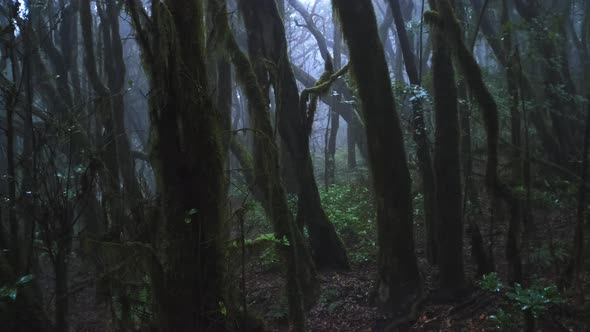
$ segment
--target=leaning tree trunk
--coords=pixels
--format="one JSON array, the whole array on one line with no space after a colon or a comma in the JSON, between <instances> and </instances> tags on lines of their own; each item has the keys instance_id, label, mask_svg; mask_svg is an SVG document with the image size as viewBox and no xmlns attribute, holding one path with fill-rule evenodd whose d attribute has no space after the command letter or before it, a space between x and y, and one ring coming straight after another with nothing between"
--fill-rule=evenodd
<instances>
[{"instance_id":1,"label":"leaning tree trunk","mask_svg":"<svg viewBox=\"0 0 590 332\"><path fill-rule=\"evenodd\" d=\"M299 107L299 96L295 79L288 56L287 44L283 22L280 17L274 0L249 1L241 0L239 2L248 34L248 43L251 59L267 59L273 62L276 67L269 70L271 81L274 87L277 107L278 129L296 167L296 175L299 183L298 190L298 210L297 217L299 225L306 224L309 234L309 238L313 256L318 268L348 269L349 265L347 256L344 247L321 205L319 191L315 180L312 161L309 149L309 138L304 114L301 114ZM258 69L257 74L263 82L268 72ZM265 65L259 63L255 68L261 68Z\"/></svg>"},{"instance_id":2,"label":"leaning tree trunk","mask_svg":"<svg viewBox=\"0 0 590 332\"><path fill-rule=\"evenodd\" d=\"M248 110L255 133L254 138L254 158L249 157L246 151L236 142L232 141L232 150L238 155L243 168L249 169L243 173L254 189L273 225L275 236L279 239L287 239L288 245L282 243L277 245L278 250L286 262L287 272L286 276L290 326L296 331L303 331L305 327L304 314L304 306L310 307L317 299L319 295L319 285L317 281L317 274L310 255L305 245L303 236L296 224L288 206L286 192L280 178L279 163L280 158L276 144L273 138L273 131L270 120L268 104L260 86L260 82L250 61L240 49L229 27L227 20L227 12L224 0L208 0L209 5L216 14L216 20L218 32L225 37L223 45L235 67L236 79L243 88L248 100Z\"/></svg>"},{"instance_id":3,"label":"leaning tree trunk","mask_svg":"<svg viewBox=\"0 0 590 332\"><path fill-rule=\"evenodd\" d=\"M415 309L422 292L416 257L414 250L411 181L407 163L401 128L396 112L394 99L383 49L378 35L375 14L370 0L332 0L333 6L340 20L345 38L348 42L352 75L357 82L362 111L365 119L369 161L376 198L378 235L378 273L376 301L381 311L394 326L416 314Z\"/></svg>"}]
</instances>

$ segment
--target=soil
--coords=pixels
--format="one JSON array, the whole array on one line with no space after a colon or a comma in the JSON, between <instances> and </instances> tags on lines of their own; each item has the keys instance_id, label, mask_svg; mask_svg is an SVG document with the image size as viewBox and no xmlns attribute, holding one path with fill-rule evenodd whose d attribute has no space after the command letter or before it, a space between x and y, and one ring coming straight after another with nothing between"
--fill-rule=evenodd
<instances>
[{"instance_id":1,"label":"soil","mask_svg":"<svg viewBox=\"0 0 590 332\"><path fill-rule=\"evenodd\" d=\"M356 331L374 331L378 313L370 301L377 271L374 262L355 266L349 272L319 272L322 294L318 302L307 314L307 324L309 331L351 332ZM428 297L420 308L418 318L411 324L410 331L493 331L497 329L489 317L509 305L505 296L500 293L496 294L478 288L473 261L469 255L471 249L467 238L465 244L466 271L471 292L457 302L441 304ZM536 238L525 241L528 245L523 250L525 276L543 276L545 283L562 285L560 278L565 268L560 246L571 242L573 231L573 217L566 217L562 214L544 214L537 211L535 218L539 230ZM253 258L247 266L245 275L248 311L265 320L270 331L287 331L287 311L282 271L264 269ZM86 266L80 258L71 256L70 295L70 331L97 332L109 331L111 316L107 304L97 301L96 282L96 272ZM550 304L537 323L536 331L590 331L590 305L579 296L590 290L590 274L586 273L581 276L580 288L575 289L564 287L560 288L564 302L557 304ZM480 223L485 242L489 245L492 240L496 267L500 279L507 280L507 268L504 257L505 223L496 222L492 228L489 221ZM43 293L47 311L52 315L54 308L53 273L48 258L42 258L42 272L38 279ZM437 269L428 265L424 258L423 243L417 242L417 250L422 276L428 292L432 294L436 290ZM421 225L416 223L417 239L423 232ZM235 278L235 286L240 284L239 272ZM498 220L507 220L498 214ZM538 248L547 248L546 253Z\"/></svg>"},{"instance_id":2,"label":"soil","mask_svg":"<svg viewBox=\"0 0 590 332\"><path fill-rule=\"evenodd\" d=\"M370 299L377 273L375 264L354 265L351 272L319 272L322 294L318 302L308 313L306 322L310 331L340 331L345 332L375 331L378 314ZM411 323L410 331L494 331L499 330L490 316L496 314L499 309L508 309L512 305L503 293L492 293L478 287L474 263L469 255L471 248L467 238L464 247L466 268L470 292L461 299L451 303L440 304L431 296L427 297L420 310L416 321ZM562 285L560 278L565 268L560 246L571 241L573 230L573 217L565 217L561 214L545 214L538 212L535 217L540 229L536 237L525 241L528 245L523 251L525 276L540 276L545 284ZM288 331L286 324L286 304L283 278L279 271L264 271L259 264L249 264L246 275L247 299L250 309L267 322L271 331ZM590 331L590 305L578 296L590 290L590 273L581 275L581 289L560 287L563 303L549 304L547 309L537 320L535 331ZM497 272L500 280L507 280L504 245L507 224L498 222L491 227L488 219L488 225L480 224L486 245L492 240ZM416 243L422 275L428 292L434 295L438 270L427 264L422 243ZM516 324L523 320L517 309ZM418 223L415 230L419 234L424 231ZM498 219L508 220L499 214Z\"/></svg>"}]
</instances>

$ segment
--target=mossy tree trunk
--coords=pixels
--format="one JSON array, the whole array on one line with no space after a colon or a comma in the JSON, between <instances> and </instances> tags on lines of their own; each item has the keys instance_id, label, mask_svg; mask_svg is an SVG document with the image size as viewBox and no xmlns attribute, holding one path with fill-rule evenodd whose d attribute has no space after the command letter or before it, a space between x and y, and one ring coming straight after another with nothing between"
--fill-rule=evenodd
<instances>
[{"instance_id":1,"label":"mossy tree trunk","mask_svg":"<svg viewBox=\"0 0 590 332\"><path fill-rule=\"evenodd\" d=\"M477 218L483 216L483 212L480 201L480 194L477 190L473 178L473 164L471 122L472 105L468 102L459 104L460 123L461 133L461 160L463 175L463 201L462 214L464 219L464 223L467 223L467 232L470 238L471 251L471 255L477 266L477 275L479 276L494 271L492 254L486 249ZM468 100L469 98L466 82L464 78L460 77L457 83L458 96L459 100ZM465 32L467 26L465 9L463 5L456 5L457 20ZM475 211L480 214L474 217L468 212L467 205L469 205L469 211ZM461 35L468 37L466 32ZM496 220L492 218L491 221Z\"/></svg>"},{"instance_id":2,"label":"mossy tree trunk","mask_svg":"<svg viewBox=\"0 0 590 332\"><path fill-rule=\"evenodd\" d=\"M254 170L244 173L252 187L253 187L273 225L275 237L282 240L276 247L286 263L287 294L289 309L289 319L291 328L296 331L301 331L305 330L304 313L304 306L308 307L317 300L319 293L319 286L315 269L310 254L305 245L303 236L296 224L288 206L285 189L281 181L279 164L280 156L274 139L267 99L260 86L260 81L250 61L239 48L227 22L227 12L224 0L209 0L209 4L216 12L218 32L225 37L224 47L234 65L237 79L248 99L248 111L255 134L254 139L254 154L253 158L234 141L232 148L239 156L242 166Z\"/></svg>"},{"instance_id":3,"label":"mossy tree trunk","mask_svg":"<svg viewBox=\"0 0 590 332\"><path fill-rule=\"evenodd\" d=\"M221 282L223 278L221 245L219 236L223 213L221 205L225 198L222 147L219 118L210 98L205 59L203 2L197 0L154 2L150 10L153 33L148 34L142 23L147 14L136 0L126 2L142 51L144 65L151 87L149 99L151 158L154 168L160 211L158 242L154 244L159 252L161 266L152 273L156 323L161 331L225 331Z\"/></svg>"},{"instance_id":4,"label":"mossy tree trunk","mask_svg":"<svg viewBox=\"0 0 590 332\"><path fill-rule=\"evenodd\" d=\"M470 50L464 45L462 37L462 29L455 15L451 3L447 0L437 0L438 5L437 9L440 13L428 12L428 18L442 34L443 40L447 42L451 47L457 67L461 72L472 96L476 100L480 107L485 126L487 150L486 172L485 179L487 188L492 200L501 197L510 204L514 204L515 200L514 196L511 191L498 177L497 171L498 165L498 152L499 130L498 107L493 97L484 82L481 70Z\"/></svg>"},{"instance_id":5,"label":"mossy tree trunk","mask_svg":"<svg viewBox=\"0 0 590 332\"><path fill-rule=\"evenodd\" d=\"M518 89L518 85L519 79L517 70L520 65L515 51L513 52L512 37L512 33L508 30L503 34L504 46L508 53L513 53L511 60L508 64L506 74L507 86L510 98L511 142L513 146L513 150L511 154L511 184L513 187L524 186L524 181L522 146L522 130L520 108L520 95ZM520 247L521 225L523 221L523 208L522 199L517 198L510 205L510 216L506 247L506 258L509 263L509 277L511 283L517 282L520 283L522 278L522 266L520 252ZM509 20L509 10L507 0L503 0L502 5L502 24L508 24Z\"/></svg>"},{"instance_id":6,"label":"mossy tree trunk","mask_svg":"<svg viewBox=\"0 0 590 332\"><path fill-rule=\"evenodd\" d=\"M406 317L411 311L421 294L421 286L416 257L414 250L411 181L407 163L401 128L397 114L383 48L379 39L374 11L370 0L349 1L345 0L332 0L334 10L341 23L344 37L348 44L352 76L357 82L363 117L365 121L368 147L368 157L376 199L378 235L378 276L375 300L382 314L393 320Z\"/></svg>"},{"instance_id":7,"label":"mossy tree trunk","mask_svg":"<svg viewBox=\"0 0 590 332\"><path fill-rule=\"evenodd\" d=\"M462 201L460 172L461 168L460 159L460 130L459 126L457 92L454 69L451 58L451 51L448 47L443 32L439 27L433 26L433 48L432 67L434 92L435 138L434 166L436 178L436 197L438 222L436 226L438 237L440 276L440 290L445 293L454 291L464 286ZM440 0L430 0L430 6L434 9L440 5Z\"/></svg>"},{"instance_id":8,"label":"mossy tree trunk","mask_svg":"<svg viewBox=\"0 0 590 332\"><path fill-rule=\"evenodd\" d=\"M422 178L422 183L425 225L426 231L426 247L427 257L430 263L436 263L436 258L437 252L435 234L436 217L435 208L435 179L428 139L428 134L424 119L423 106L420 97L415 97L412 103L414 113L412 117L413 121L413 137L416 143L419 166ZM410 83L415 86L420 86L421 84L415 57L407 32L403 16L399 2L394 0L389 0L390 7L392 11L394 20L407 73Z\"/></svg>"},{"instance_id":9,"label":"mossy tree trunk","mask_svg":"<svg viewBox=\"0 0 590 332\"><path fill-rule=\"evenodd\" d=\"M327 143L325 162L325 168L326 188L336 182L335 177L337 164L336 164L337 136L340 125L340 117L338 109L340 106L342 96L335 91L329 94L329 98L332 97L332 102L330 106L331 126L329 136ZM342 35L339 28L334 28L334 37L333 60L334 68L339 69L342 65ZM353 150L351 158L357 159L354 153L354 142L352 145Z\"/></svg>"},{"instance_id":10,"label":"mossy tree trunk","mask_svg":"<svg viewBox=\"0 0 590 332\"><path fill-rule=\"evenodd\" d=\"M80 20L84 45L84 63L88 78L96 96L96 112L100 127L97 131L100 139L98 148L101 152L104 168L99 176L103 184L103 199L107 224L107 238L118 243L122 235L131 238L146 238L146 234L138 234L144 225L141 189L135 173L135 163L131 155L130 143L125 128L124 88L126 72L119 26L120 6L113 0L108 0L96 5L97 11L100 18L99 30L95 32L102 46L101 58L95 56L95 44L93 38L93 19L90 8L90 3L84 0L80 4ZM129 308L126 287L109 287L108 291L113 298L117 299L122 308ZM128 310L122 310L119 328L128 328L131 317ZM97 65L102 65L104 75L100 75ZM91 234L91 236L100 237L105 234Z\"/></svg>"},{"instance_id":11,"label":"mossy tree trunk","mask_svg":"<svg viewBox=\"0 0 590 332\"><path fill-rule=\"evenodd\" d=\"M356 147L358 149L362 158L367 159L367 148L366 137L364 133L364 126L353 106L345 102L353 99L353 94L351 90L344 82L337 80L333 86L336 92L342 97L341 101L338 105L337 110L339 114L347 123L347 148L349 155L349 168L352 169L356 168L357 160ZM314 77L296 66L292 65L295 77L302 84L307 88L311 88L318 81ZM320 95L320 100L327 105L331 105L332 99L325 95Z\"/></svg>"},{"instance_id":12,"label":"mossy tree trunk","mask_svg":"<svg viewBox=\"0 0 590 332\"><path fill-rule=\"evenodd\" d=\"M248 42L250 58L258 59L254 65L257 73L259 82L263 82L269 76L274 88L277 107L277 122L278 130L289 152L291 159L295 166L298 183L298 208L297 219L300 227L306 226L309 233L309 238L314 260L319 268L348 269L349 265L347 256L344 247L321 205L318 187L314 176L312 160L309 149L309 138L305 118L305 114L301 114L299 107L299 95L295 79L288 56L287 44L283 22L280 17L274 0L248 1L243 0L239 2L248 34ZM263 71L259 68L265 68L265 64L261 63L262 59L271 60L273 69Z\"/></svg>"}]
</instances>

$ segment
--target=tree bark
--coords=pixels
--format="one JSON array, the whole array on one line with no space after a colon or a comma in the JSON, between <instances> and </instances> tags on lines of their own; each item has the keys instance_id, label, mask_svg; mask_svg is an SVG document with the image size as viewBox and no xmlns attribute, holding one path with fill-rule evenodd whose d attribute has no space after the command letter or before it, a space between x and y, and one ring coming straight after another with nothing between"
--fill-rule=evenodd
<instances>
[{"instance_id":1,"label":"tree bark","mask_svg":"<svg viewBox=\"0 0 590 332\"><path fill-rule=\"evenodd\" d=\"M296 173L299 184L298 193L298 210L297 217L299 225L307 227L314 260L318 268L341 269L348 269L349 265L347 256L344 247L321 205L318 187L314 177L313 166L309 148L309 138L304 117L299 108L299 96L295 79L288 56L284 27L279 15L274 0L252 1L241 0L239 4L248 32L248 42L251 59L267 59L273 62L276 67L270 70L271 81L274 87L277 106L278 129L291 156L291 160L296 166ZM262 37L271 35L271 39ZM260 64L254 68L264 67ZM261 76L258 72L260 82Z\"/></svg>"},{"instance_id":2,"label":"tree bark","mask_svg":"<svg viewBox=\"0 0 590 332\"><path fill-rule=\"evenodd\" d=\"M411 183L400 124L396 113L395 104L382 45L379 39L375 15L370 0L349 1L345 0L332 0L333 5L342 26L343 33L348 44L352 74L357 83L362 110L365 119L369 161L376 198L378 235L378 276L375 299L381 312L394 322L398 320L404 321L414 314L415 305L421 295L421 284L414 250Z\"/></svg>"},{"instance_id":3,"label":"tree bark","mask_svg":"<svg viewBox=\"0 0 590 332\"><path fill-rule=\"evenodd\" d=\"M437 252L435 234L436 217L435 206L435 179L428 139L428 133L424 119L423 107L420 97L415 97L412 103L414 113L412 117L413 121L413 138L416 143L419 166L422 178L422 183L425 225L427 237L426 242L426 247L427 257L430 263L436 264L436 258ZM421 85L416 59L409 40L399 2L394 0L389 0L394 19L407 74L411 84L418 87Z\"/></svg>"},{"instance_id":4,"label":"tree bark","mask_svg":"<svg viewBox=\"0 0 590 332\"><path fill-rule=\"evenodd\" d=\"M464 287L462 202L460 172L460 131L459 127L457 93L454 69L452 63L450 50L447 46L443 31L438 27L433 27L433 53L432 62L435 121L436 125L435 138L434 166L436 178L436 195L438 222L437 226L440 274L440 291L448 294L452 297L456 291ZM441 0L430 0L431 8L436 9L441 5Z\"/></svg>"},{"instance_id":5,"label":"tree bark","mask_svg":"<svg viewBox=\"0 0 590 332\"><path fill-rule=\"evenodd\" d=\"M340 116L338 110L340 106L341 95L337 93L335 89L331 89L332 93L331 94L332 102L330 106L331 126L327 142L325 167L326 177L326 188L335 183L336 163L335 156L337 148L337 136L340 124ZM334 68L339 69L342 65L342 35L340 30L335 24L334 34L334 39L333 60ZM353 146L353 153L354 151L354 144Z\"/></svg>"},{"instance_id":6,"label":"tree bark","mask_svg":"<svg viewBox=\"0 0 590 332\"><path fill-rule=\"evenodd\" d=\"M510 98L511 142L513 146L513 150L511 156L511 174L513 186L520 186L524 185L523 159L522 156L522 136L521 115L519 111L520 105L520 99L517 82L518 82L517 67L516 55L513 55L506 69L507 86ZM509 277L511 283L520 283L522 280L522 266L520 252L520 247L521 225L523 221L523 208L522 199L516 198L512 202L508 202L510 211L510 216L506 247L506 258L509 263ZM512 35L509 30L505 32L503 37L505 48L508 52L512 52ZM502 24L506 24L509 20L508 10L509 11L507 0L503 0L502 7Z\"/></svg>"},{"instance_id":7,"label":"tree bark","mask_svg":"<svg viewBox=\"0 0 590 332\"><path fill-rule=\"evenodd\" d=\"M144 66L148 75L152 92L148 98L151 130L151 157L154 169L160 212L158 223L159 235L156 245L160 254L161 268L152 272L155 320L162 331L226 331L222 291L223 272L220 236L220 228L223 221L222 203L225 199L223 161L218 115L212 105L206 69L204 45L203 2L195 0L181 2L175 1L157 2L150 8L152 28L158 32L147 35L140 17L144 17L143 9L136 0L126 2L145 61Z\"/></svg>"},{"instance_id":8,"label":"tree bark","mask_svg":"<svg viewBox=\"0 0 590 332\"><path fill-rule=\"evenodd\" d=\"M273 224L276 238L288 241L288 245L278 244L277 249L284 259L287 267L286 275L290 325L296 332L305 330L304 311L304 305L308 307L317 300L319 293L316 271L302 236L289 209L285 190L280 180L279 165L279 154L273 138L273 130L270 120L267 99L260 86L260 82L250 61L239 48L226 20L226 10L223 0L211 0L209 5L214 6L221 16L218 27L226 36L225 47L236 69L237 80L243 88L248 100L248 110L253 126L257 133L254 137L254 158L250 157L244 149L232 142L234 151L239 155L242 165L255 171L245 173L248 180L256 190L255 194L259 197L267 215Z\"/></svg>"}]
</instances>

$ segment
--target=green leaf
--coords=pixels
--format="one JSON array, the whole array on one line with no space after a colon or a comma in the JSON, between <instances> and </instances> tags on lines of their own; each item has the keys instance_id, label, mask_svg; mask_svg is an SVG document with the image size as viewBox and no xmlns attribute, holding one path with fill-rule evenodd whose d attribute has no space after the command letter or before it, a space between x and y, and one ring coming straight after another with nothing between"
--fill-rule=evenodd
<instances>
[{"instance_id":1,"label":"green leaf","mask_svg":"<svg viewBox=\"0 0 590 332\"><path fill-rule=\"evenodd\" d=\"M33 275L26 275L22 277L17 281L17 285L21 285L29 282L33 279Z\"/></svg>"},{"instance_id":2,"label":"green leaf","mask_svg":"<svg viewBox=\"0 0 590 332\"><path fill-rule=\"evenodd\" d=\"M480 287L486 290L493 292L500 292L503 286L495 272L491 272L493 273L486 274L482 276L482 280L479 283Z\"/></svg>"},{"instance_id":3,"label":"green leaf","mask_svg":"<svg viewBox=\"0 0 590 332\"><path fill-rule=\"evenodd\" d=\"M227 309L223 302L221 301L219 302L220 310L221 314L224 316L228 315L227 314Z\"/></svg>"},{"instance_id":4,"label":"green leaf","mask_svg":"<svg viewBox=\"0 0 590 332\"><path fill-rule=\"evenodd\" d=\"M186 214L184 221L186 224L190 224L192 221L192 216L196 215L198 212L199 211L195 208L191 208Z\"/></svg>"},{"instance_id":5,"label":"green leaf","mask_svg":"<svg viewBox=\"0 0 590 332\"><path fill-rule=\"evenodd\" d=\"M13 301L16 300L17 295L17 291L18 292L16 288L14 289L12 289L9 295L9 296Z\"/></svg>"},{"instance_id":6,"label":"green leaf","mask_svg":"<svg viewBox=\"0 0 590 332\"><path fill-rule=\"evenodd\" d=\"M10 288L4 287L0 289L0 298L8 297L9 298L13 301L16 299L17 295L17 289L15 288Z\"/></svg>"}]
</instances>

